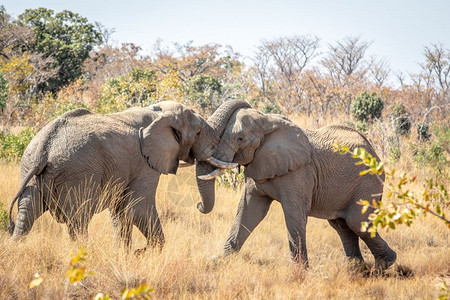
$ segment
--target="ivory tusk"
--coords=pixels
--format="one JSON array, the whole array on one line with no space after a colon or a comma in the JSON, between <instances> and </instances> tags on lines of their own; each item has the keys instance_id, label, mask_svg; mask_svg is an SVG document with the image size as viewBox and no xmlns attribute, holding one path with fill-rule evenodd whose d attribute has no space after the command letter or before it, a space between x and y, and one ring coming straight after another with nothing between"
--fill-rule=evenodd
<instances>
[{"instance_id":1,"label":"ivory tusk","mask_svg":"<svg viewBox=\"0 0 450 300\"><path fill-rule=\"evenodd\" d=\"M232 169L238 166L238 164L236 163L232 163L224 162L211 156L205 160L212 165L218 168L225 169Z\"/></svg>"},{"instance_id":2,"label":"ivory tusk","mask_svg":"<svg viewBox=\"0 0 450 300\"><path fill-rule=\"evenodd\" d=\"M203 175L197 176L198 179L203 180L211 180L218 176L220 176L222 174L223 170L219 168L216 169L210 173L206 175Z\"/></svg>"}]
</instances>

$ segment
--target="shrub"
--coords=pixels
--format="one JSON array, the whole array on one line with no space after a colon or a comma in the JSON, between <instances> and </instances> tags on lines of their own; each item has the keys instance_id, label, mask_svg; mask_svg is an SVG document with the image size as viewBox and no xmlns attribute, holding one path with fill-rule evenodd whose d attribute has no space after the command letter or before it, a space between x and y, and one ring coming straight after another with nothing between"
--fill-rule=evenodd
<instances>
[{"instance_id":1,"label":"shrub","mask_svg":"<svg viewBox=\"0 0 450 300\"><path fill-rule=\"evenodd\" d=\"M368 130L368 126L367 122L363 120L364 121L358 121L355 125L355 129L361 132L367 132Z\"/></svg>"},{"instance_id":2,"label":"shrub","mask_svg":"<svg viewBox=\"0 0 450 300\"><path fill-rule=\"evenodd\" d=\"M392 109L390 115L391 120L393 129L394 129L394 132L403 136L408 135L410 131L411 123L409 116L403 104L401 102L400 104L396 104Z\"/></svg>"},{"instance_id":3,"label":"shrub","mask_svg":"<svg viewBox=\"0 0 450 300\"><path fill-rule=\"evenodd\" d=\"M239 169L225 170L224 171L222 175L223 176L218 177L217 181L219 186L222 186L235 189L244 187L243 186L245 181L244 168L245 167L240 167Z\"/></svg>"},{"instance_id":4,"label":"shrub","mask_svg":"<svg viewBox=\"0 0 450 300\"><path fill-rule=\"evenodd\" d=\"M99 112L104 113L117 112L136 105L145 106L154 103L156 95L156 82L157 80L155 71L148 69L144 69L136 68L126 75L122 75L108 80L106 84L103 87L103 91L97 109Z\"/></svg>"},{"instance_id":5,"label":"shrub","mask_svg":"<svg viewBox=\"0 0 450 300\"><path fill-rule=\"evenodd\" d=\"M214 103L222 94L222 85L217 78L207 75L200 74L189 78L187 85L184 87L187 100L190 103L198 105L204 111L212 111L218 103Z\"/></svg>"},{"instance_id":6,"label":"shrub","mask_svg":"<svg viewBox=\"0 0 450 300\"><path fill-rule=\"evenodd\" d=\"M8 227L9 220L8 213L4 208L3 205L3 203L0 203L0 230L6 230Z\"/></svg>"},{"instance_id":7,"label":"shrub","mask_svg":"<svg viewBox=\"0 0 450 300\"><path fill-rule=\"evenodd\" d=\"M418 124L417 125L417 129L418 139L421 140L429 140L431 136L431 134L429 134L429 125L426 123L420 123Z\"/></svg>"},{"instance_id":8,"label":"shrub","mask_svg":"<svg viewBox=\"0 0 450 300\"><path fill-rule=\"evenodd\" d=\"M17 160L21 158L26 147L34 136L35 132L33 128L27 128L17 135L10 133L0 133L0 140L1 144L0 153L0 157L5 159L8 161L13 161Z\"/></svg>"},{"instance_id":9,"label":"shrub","mask_svg":"<svg viewBox=\"0 0 450 300\"><path fill-rule=\"evenodd\" d=\"M396 147L392 146L388 148L388 160L390 163L394 163L398 161L400 161L399 160L401 156L401 152L399 147Z\"/></svg>"},{"instance_id":10,"label":"shrub","mask_svg":"<svg viewBox=\"0 0 450 300\"><path fill-rule=\"evenodd\" d=\"M374 93L369 94L368 92L362 92L358 97L352 99L351 106L351 113L356 120L363 121L367 121L382 117L381 116L384 105L382 99Z\"/></svg>"},{"instance_id":11,"label":"shrub","mask_svg":"<svg viewBox=\"0 0 450 300\"><path fill-rule=\"evenodd\" d=\"M265 105L262 110L263 113L269 113L280 114L281 112L281 111L278 105L273 103L269 103Z\"/></svg>"},{"instance_id":12,"label":"shrub","mask_svg":"<svg viewBox=\"0 0 450 300\"><path fill-rule=\"evenodd\" d=\"M0 113L5 107L8 94L8 85L7 81L4 77L1 71L0 72Z\"/></svg>"},{"instance_id":13,"label":"shrub","mask_svg":"<svg viewBox=\"0 0 450 300\"><path fill-rule=\"evenodd\" d=\"M432 169L436 172L436 175L445 175L445 172L448 172L450 161L446 159L450 154L450 127L436 127L433 132L433 139L428 143L423 144L419 149L415 149L413 159L418 167L422 167L426 166ZM428 125L426 133L428 137L432 136L428 134Z\"/></svg>"}]
</instances>

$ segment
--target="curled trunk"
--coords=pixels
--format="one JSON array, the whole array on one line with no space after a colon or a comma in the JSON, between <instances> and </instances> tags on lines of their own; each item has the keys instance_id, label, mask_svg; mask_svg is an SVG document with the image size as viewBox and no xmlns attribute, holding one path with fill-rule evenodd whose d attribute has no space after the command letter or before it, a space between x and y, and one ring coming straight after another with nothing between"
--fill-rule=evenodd
<instances>
[{"instance_id":1,"label":"curled trunk","mask_svg":"<svg viewBox=\"0 0 450 300\"><path fill-rule=\"evenodd\" d=\"M232 100L225 102L208 118L207 122L214 130L217 138L221 137L231 116L237 109L244 108L248 108L252 107L246 101L240 100ZM197 204L199 211L205 214L210 212L213 209L215 201L215 180L202 180L197 178L197 184L202 201ZM196 175L200 176L209 174L217 168L204 161L198 161L196 165Z\"/></svg>"}]
</instances>

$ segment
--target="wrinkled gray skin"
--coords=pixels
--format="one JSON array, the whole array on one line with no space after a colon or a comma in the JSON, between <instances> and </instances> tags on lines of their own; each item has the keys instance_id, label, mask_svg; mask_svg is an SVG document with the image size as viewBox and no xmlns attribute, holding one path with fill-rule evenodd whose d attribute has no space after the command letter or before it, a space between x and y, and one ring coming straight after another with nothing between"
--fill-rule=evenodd
<instances>
[{"instance_id":1,"label":"wrinkled gray skin","mask_svg":"<svg viewBox=\"0 0 450 300\"><path fill-rule=\"evenodd\" d=\"M47 210L59 221L67 224L70 235L74 239L79 235L86 235L88 224L94 214L108 208L113 218L113 223L121 238L127 246L131 247L132 226L136 225L147 240L147 245L163 245L164 237L155 204L155 194L160 174L175 173L180 159L192 164L195 158L201 161L211 156L214 143L214 133L202 117L187 107L172 101L159 103L149 108L132 108L122 112L106 115L94 114L82 108L68 112L46 125L33 139L25 151L21 163L20 188L11 205L11 210L18 199L18 214L15 226L10 217L10 232L15 239L25 235L30 231L35 220ZM99 197L102 191L114 190L113 186L120 187L119 194Z\"/></svg>"},{"instance_id":2,"label":"wrinkled gray skin","mask_svg":"<svg viewBox=\"0 0 450 300\"><path fill-rule=\"evenodd\" d=\"M266 215L272 202L277 200L282 206L287 227L290 251L294 260L307 264L306 227L308 216L327 219L331 226L339 233L347 257L363 262L359 244L359 237L365 242L374 256L377 268L386 269L396 261L396 254L379 235L372 239L368 233L360 231L361 221L367 221L372 209L361 215L361 207L356 202L361 199L372 200L380 200L383 188L381 180L374 176L358 176L363 167L355 165L355 159L348 155L343 155L333 152L332 143L336 141L354 148L359 147L366 148L373 156L377 157L367 139L355 130L342 126L329 126L313 131L304 130L295 125L287 119L276 115L267 115L250 108L241 108L230 113L230 117L220 129L221 139L214 157L226 162L235 162L245 166L245 186L235 219L224 246L224 256L228 255L239 250L250 234ZM204 203L214 203L214 194L210 192L214 187L214 180L209 180L200 191ZM196 174L200 176L212 171L211 166Z\"/></svg>"}]
</instances>

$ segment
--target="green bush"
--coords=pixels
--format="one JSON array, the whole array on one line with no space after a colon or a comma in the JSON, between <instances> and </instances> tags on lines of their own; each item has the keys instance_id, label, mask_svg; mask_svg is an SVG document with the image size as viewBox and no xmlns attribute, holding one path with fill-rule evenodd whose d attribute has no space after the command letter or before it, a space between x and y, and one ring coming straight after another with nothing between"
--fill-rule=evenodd
<instances>
[{"instance_id":1,"label":"green bush","mask_svg":"<svg viewBox=\"0 0 450 300\"><path fill-rule=\"evenodd\" d=\"M273 103L269 103L265 105L262 110L263 113L269 113L280 114L281 112L281 111L278 105Z\"/></svg>"},{"instance_id":2,"label":"green bush","mask_svg":"<svg viewBox=\"0 0 450 300\"><path fill-rule=\"evenodd\" d=\"M35 134L34 128L27 128L17 135L10 133L0 133L0 140L1 144L0 151L0 158L6 159L8 161L13 161L17 160L21 158L25 149Z\"/></svg>"},{"instance_id":3,"label":"green bush","mask_svg":"<svg viewBox=\"0 0 450 300\"><path fill-rule=\"evenodd\" d=\"M411 123L409 116L403 104L401 102L400 104L396 104L392 109L390 115L391 120L393 128L396 133L401 135L404 136L409 134L410 133Z\"/></svg>"},{"instance_id":4,"label":"green bush","mask_svg":"<svg viewBox=\"0 0 450 300\"><path fill-rule=\"evenodd\" d=\"M380 118L383 110L384 106L382 99L374 93L369 94L368 92L362 92L358 97L352 99L351 106L351 113L356 120L363 121L367 121L375 119Z\"/></svg>"},{"instance_id":5,"label":"green bush","mask_svg":"<svg viewBox=\"0 0 450 300\"><path fill-rule=\"evenodd\" d=\"M8 94L8 85L7 81L4 77L0 69L0 113L5 107Z\"/></svg>"},{"instance_id":6,"label":"green bush","mask_svg":"<svg viewBox=\"0 0 450 300\"><path fill-rule=\"evenodd\" d=\"M393 164L394 163L398 162L401 156L401 151L399 147L395 146L389 146L388 149L388 161Z\"/></svg>"},{"instance_id":7,"label":"green bush","mask_svg":"<svg viewBox=\"0 0 450 300\"><path fill-rule=\"evenodd\" d=\"M414 150L415 153L413 159L418 167L428 167L432 169L436 172L436 175L444 175L449 171L450 167L450 161L446 158L450 156L450 127L438 127L433 130L433 136L432 140L428 143L422 144L421 148ZM427 136L432 136L428 134L428 127L426 132Z\"/></svg>"},{"instance_id":8,"label":"green bush","mask_svg":"<svg viewBox=\"0 0 450 300\"><path fill-rule=\"evenodd\" d=\"M359 131L365 133L363 132L367 132L368 128L368 126L367 122L363 120L364 121L358 121L355 125L355 129Z\"/></svg>"},{"instance_id":9,"label":"green bush","mask_svg":"<svg viewBox=\"0 0 450 300\"><path fill-rule=\"evenodd\" d=\"M236 169L230 170L224 170L223 174L219 177L217 181L219 186L222 186L235 189L243 187L245 175L244 174L244 167L240 167L237 171Z\"/></svg>"},{"instance_id":10,"label":"green bush","mask_svg":"<svg viewBox=\"0 0 450 300\"><path fill-rule=\"evenodd\" d=\"M417 127L418 139L421 140L429 140L431 136L431 135L429 132L429 125L426 123L419 123L418 125L417 123Z\"/></svg>"},{"instance_id":11,"label":"green bush","mask_svg":"<svg viewBox=\"0 0 450 300\"><path fill-rule=\"evenodd\" d=\"M9 221L8 212L4 209L3 204L4 203L0 203L0 230L6 230L8 227Z\"/></svg>"},{"instance_id":12,"label":"green bush","mask_svg":"<svg viewBox=\"0 0 450 300\"><path fill-rule=\"evenodd\" d=\"M199 105L202 110L206 111L210 111L214 110L215 103L213 102L222 96L223 87L217 78L207 75L200 74L189 78L187 85L184 87L187 100L188 103L196 104Z\"/></svg>"},{"instance_id":13,"label":"green bush","mask_svg":"<svg viewBox=\"0 0 450 300\"><path fill-rule=\"evenodd\" d=\"M148 69L144 69L136 68L129 73L115 78L109 79L103 87L101 98L98 104L97 111L103 113L117 112L133 106L147 106L150 104L154 103L156 95L156 82L157 80L155 71Z\"/></svg>"}]
</instances>

